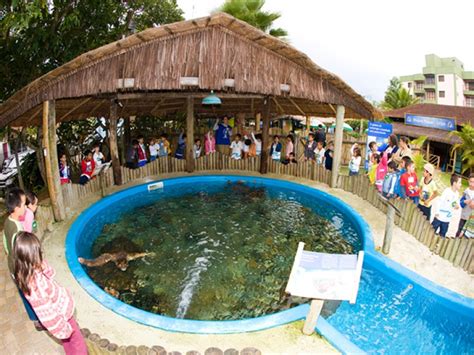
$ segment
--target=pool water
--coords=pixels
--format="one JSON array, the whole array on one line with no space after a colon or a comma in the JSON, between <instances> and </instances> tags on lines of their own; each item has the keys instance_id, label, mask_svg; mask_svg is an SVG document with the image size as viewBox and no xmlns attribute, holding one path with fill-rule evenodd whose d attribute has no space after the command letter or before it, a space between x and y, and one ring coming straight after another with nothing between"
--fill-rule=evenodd
<instances>
[{"instance_id":1,"label":"pool water","mask_svg":"<svg viewBox=\"0 0 474 355\"><path fill-rule=\"evenodd\" d=\"M384 276L372 267L364 267L356 304L352 305L347 302L342 302L336 312L327 318L328 322L342 333L352 342L368 353L401 354L472 354L474 350L474 325L472 317L448 309L434 299L426 296L410 284L404 285Z\"/></svg>"},{"instance_id":2,"label":"pool water","mask_svg":"<svg viewBox=\"0 0 474 355\"><path fill-rule=\"evenodd\" d=\"M355 252L360 243L354 229L335 211L320 201L303 200L292 191L249 183L224 181L219 183L202 184L184 187L179 195L166 196L166 191L156 195L156 201L129 210L113 223L106 224L92 246L92 258L104 253L121 251L134 252L147 251L155 254L129 262L129 267L124 273L111 263L101 267L88 268L88 273L97 284L126 303L151 312L174 317L207 320L241 319L272 313L302 303L305 299L288 299L284 292L298 243L304 241L308 250L345 254Z\"/></svg>"}]
</instances>

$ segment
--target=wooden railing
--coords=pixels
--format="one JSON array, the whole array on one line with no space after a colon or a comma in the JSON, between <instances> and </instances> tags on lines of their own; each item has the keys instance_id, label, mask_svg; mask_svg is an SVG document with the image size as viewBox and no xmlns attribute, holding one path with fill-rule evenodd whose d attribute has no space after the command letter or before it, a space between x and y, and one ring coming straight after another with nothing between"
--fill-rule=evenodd
<instances>
[{"instance_id":1,"label":"wooden railing","mask_svg":"<svg viewBox=\"0 0 474 355\"><path fill-rule=\"evenodd\" d=\"M474 274L474 240L466 238L442 238L435 234L429 222L419 210L411 201L401 200L392 200L395 206L402 213L395 218L395 224L425 245L434 253L469 272ZM201 157L195 161L195 171L243 171L255 173L260 172L260 158L254 158L235 160L218 152L210 155ZM179 160L172 157L162 157L138 169L130 169L122 167L122 179L124 184L147 177L158 177L163 174L176 173L182 173L186 171L185 160ZM268 172L278 175L295 177L320 182L329 185L331 180L331 172L312 162L301 162L287 165L270 160L268 164ZM72 209L90 195L104 190L113 185L113 179L112 170L110 169L84 186L73 184L62 185L62 189L66 207ZM369 181L365 175L356 176L339 176L338 185L341 189L359 196L384 213L386 213L387 208L374 185L370 185ZM37 214L37 219L45 226L53 219L51 209L42 205Z\"/></svg>"}]
</instances>

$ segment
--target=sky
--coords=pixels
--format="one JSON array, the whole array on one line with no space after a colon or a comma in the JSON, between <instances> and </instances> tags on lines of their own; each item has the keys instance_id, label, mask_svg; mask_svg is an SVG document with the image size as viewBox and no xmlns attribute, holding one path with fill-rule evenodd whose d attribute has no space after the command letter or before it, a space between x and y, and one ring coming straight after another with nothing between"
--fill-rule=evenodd
<instances>
[{"instance_id":1,"label":"sky","mask_svg":"<svg viewBox=\"0 0 474 355\"><path fill-rule=\"evenodd\" d=\"M465 70L474 72L474 39L472 35L474 28L474 0L329 0L266 0L264 10L280 12L282 16L275 23L275 27L282 27L288 31L290 44L307 55L319 66L337 75L358 92L369 100L382 100L390 79L394 76L409 75L421 72L425 62L425 55L433 53L443 57L456 57L464 63ZM206 16L221 5L224 0L177 0L178 4L185 14L186 19Z\"/></svg>"}]
</instances>

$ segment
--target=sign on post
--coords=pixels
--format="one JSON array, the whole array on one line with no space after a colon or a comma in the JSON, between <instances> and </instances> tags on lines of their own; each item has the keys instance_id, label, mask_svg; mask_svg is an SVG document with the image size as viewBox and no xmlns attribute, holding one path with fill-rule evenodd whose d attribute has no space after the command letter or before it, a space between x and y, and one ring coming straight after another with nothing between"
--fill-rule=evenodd
<instances>
[{"instance_id":1,"label":"sign on post","mask_svg":"<svg viewBox=\"0 0 474 355\"><path fill-rule=\"evenodd\" d=\"M294 296L309 298L313 299L304 327L303 332L309 335L314 331L324 300L346 300L351 303L355 303L358 291L362 267L364 251L360 251L357 255L331 254L307 251L304 251L304 243L300 241L287 285L286 292Z\"/></svg>"},{"instance_id":2,"label":"sign on post","mask_svg":"<svg viewBox=\"0 0 474 355\"><path fill-rule=\"evenodd\" d=\"M406 113L405 116L405 124L417 126L437 129L449 131L453 131L456 130L456 123L455 119L443 117L424 116L420 115L410 114Z\"/></svg>"},{"instance_id":3,"label":"sign on post","mask_svg":"<svg viewBox=\"0 0 474 355\"><path fill-rule=\"evenodd\" d=\"M392 125L387 123L379 122L373 122L369 121L368 124L367 145L366 150L365 164L365 168L368 169L370 148L369 147L370 142L376 142L378 148L379 147L388 143L388 138L392 133Z\"/></svg>"}]
</instances>

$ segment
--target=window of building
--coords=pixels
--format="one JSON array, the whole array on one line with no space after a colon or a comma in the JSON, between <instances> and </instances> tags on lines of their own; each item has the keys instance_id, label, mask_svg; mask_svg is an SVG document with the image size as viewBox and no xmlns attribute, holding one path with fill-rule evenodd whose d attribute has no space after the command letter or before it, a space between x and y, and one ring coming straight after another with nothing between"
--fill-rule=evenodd
<instances>
[{"instance_id":1,"label":"window of building","mask_svg":"<svg viewBox=\"0 0 474 355\"><path fill-rule=\"evenodd\" d=\"M474 97L466 96L466 106L470 107L474 107Z\"/></svg>"},{"instance_id":2,"label":"window of building","mask_svg":"<svg viewBox=\"0 0 474 355\"><path fill-rule=\"evenodd\" d=\"M423 90L424 87L423 82L421 82L417 81L416 83L415 81L415 89L418 90Z\"/></svg>"},{"instance_id":3,"label":"window of building","mask_svg":"<svg viewBox=\"0 0 474 355\"><path fill-rule=\"evenodd\" d=\"M439 75L438 78L439 83L440 82L444 82L444 78L445 80L444 75Z\"/></svg>"},{"instance_id":4,"label":"window of building","mask_svg":"<svg viewBox=\"0 0 474 355\"><path fill-rule=\"evenodd\" d=\"M435 79L434 75L425 75L425 85L434 85L435 83Z\"/></svg>"},{"instance_id":5,"label":"window of building","mask_svg":"<svg viewBox=\"0 0 474 355\"><path fill-rule=\"evenodd\" d=\"M436 95L435 91L433 91L427 90L426 92L425 99L429 101L435 101L436 99Z\"/></svg>"},{"instance_id":6,"label":"window of building","mask_svg":"<svg viewBox=\"0 0 474 355\"><path fill-rule=\"evenodd\" d=\"M466 81L465 84L465 90L467 90L474 91L474 81Z\"/></svg>"},{"instance_id":7,"label":"window of building","mask_svg":"<svg viewBox=\"0 0 474 355\"><path fill-rule=\"evenodd\" d=\"M408 82L408 88L410 89L412 87L412 83L410 82Z\"/></svg>"},{"instance_id":8,"label":"window of building","mask_svg":"<svg viewBox=\"0 0 474 355\"><path fill-rule=\"evenodd\" d=\"M445 96L445 91L439 91L439 96L440 98L444 98Z\"/></svg>"}]
</instances>

